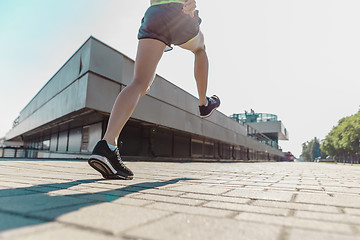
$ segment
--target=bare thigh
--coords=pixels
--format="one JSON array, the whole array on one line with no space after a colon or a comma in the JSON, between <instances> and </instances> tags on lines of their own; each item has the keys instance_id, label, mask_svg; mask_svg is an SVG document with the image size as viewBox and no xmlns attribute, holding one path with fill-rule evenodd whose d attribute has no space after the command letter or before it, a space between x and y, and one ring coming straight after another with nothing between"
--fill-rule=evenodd
<instances>
[{"instance_id":1,"label":"bare thigh","mask_svg":"<svg viewBox=\"0 0 360 240\"><path fill-rule=\"evenodd\" d=\"M196 37L196 38L181 45L178 46L181 47L181 48L189 50L195 53L197 51L201 49L205 49L204 38L204 36L202 32L200 30L198 34Z\"/></svg>"},{"instance_id":2,"label":"bare thigh","mask_svg":"<svg viewBox=\"0 0 360 240\"><path fill-rule=\"evenodd\" d=\"M134 78L133 83L141 85L145 90L150 87L153 81L158 63L164 51L166 45L162 42L158 40L152 39L140 39L138 45L137 54L135 63Z\"/></svg>"}]
</instances>

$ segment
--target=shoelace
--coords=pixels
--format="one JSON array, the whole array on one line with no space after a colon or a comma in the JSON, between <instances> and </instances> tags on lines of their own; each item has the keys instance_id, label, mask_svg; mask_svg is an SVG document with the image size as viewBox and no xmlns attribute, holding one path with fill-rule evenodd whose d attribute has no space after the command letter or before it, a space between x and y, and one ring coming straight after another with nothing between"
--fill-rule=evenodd
<instances>
[{"instance_id":1,"label":"shoelace","mask_svg":"<svg viewBox=\"0 0 360 240\"><path fill-rule=\"evenodd\" d=\"M121 167L126 168L126 167L122 161L119 151L119 150L117 147L114 151L117 156L117 159L119 163L121 166Z\"/></svg>"},{"instance_id":2,"label":"shoelace","mask_svg":"<svg viewBox=\"0 0 360 240\"><path fill-rule=\"evenodd\" d=\"M208 98L209 104L215 104L216 102L217 101L212 98Z\"/></svg>"}]
</instances>

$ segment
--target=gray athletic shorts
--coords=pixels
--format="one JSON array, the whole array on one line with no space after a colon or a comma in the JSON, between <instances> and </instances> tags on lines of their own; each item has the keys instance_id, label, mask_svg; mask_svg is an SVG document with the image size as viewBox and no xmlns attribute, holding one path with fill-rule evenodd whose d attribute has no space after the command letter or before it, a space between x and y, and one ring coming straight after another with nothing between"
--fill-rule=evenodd
<instances>
[{"instance_id":1,"label":"gray athletic shorts","mask_svg":"<svg viewBox=\"0 0 360 240\"><path fill-rule=\"evenodd\" d=\"M198 15L197 9L194 13L194 18L191 18L190 15L186 14L182 12L183 4L179 3L172 2L170 3L155 5L150 6L146 12L141 24L138 35L138 40L147 38L160 40L170 47L172 44L176 45L180 45L185 43L191 40L197 36L199 32L199 28L201 21Z\"/></svg>"}]
</instances>

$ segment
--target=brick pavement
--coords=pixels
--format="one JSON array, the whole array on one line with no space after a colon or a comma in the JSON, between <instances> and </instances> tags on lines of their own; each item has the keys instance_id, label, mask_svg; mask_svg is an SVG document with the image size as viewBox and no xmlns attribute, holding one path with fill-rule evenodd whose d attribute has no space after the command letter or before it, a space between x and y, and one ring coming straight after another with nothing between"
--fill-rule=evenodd
<instances>
[{"instance_id":1,"label":"brick pavement","mask_svg":"<svg viewBox=\"0 0 360 240\"><path fill-rule=\"evenodd\" d=\"M37 161L0 159L0 239L88 239L127 239L262 239L286 240L323 239L360 239L360 166L354 166L317 163L172 163L128 162L127 164L135 173L135 179L130 181L112 180L105 180L84 161L70 161L48 160Z\"/></svg>"}]
</instances>

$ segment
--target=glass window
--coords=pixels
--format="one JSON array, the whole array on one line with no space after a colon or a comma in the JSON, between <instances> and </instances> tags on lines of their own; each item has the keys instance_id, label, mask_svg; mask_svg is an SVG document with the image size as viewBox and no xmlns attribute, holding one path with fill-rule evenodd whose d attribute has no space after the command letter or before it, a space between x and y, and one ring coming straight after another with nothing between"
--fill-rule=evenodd
<instances>
[{"instance_id":1,"label":"glass window","mask_svg":"<svg viewBox=\"0 0 360 240\"><path fill-rule=\"evenodd\" d=\"M70 152L74 152L76 153L80 152L81 147L82 133L82 128L78 128L76 129L72 129L69 131L68 146L68 151Z\"/></svg>"},{"instance_id":2,"label":"glass window","mask_svg":"<svg viewBox=\"0 0 360 240\"><path fill-rule=\"evenodd\" d=\"M89 145L89 128L91 127L87 126L84 126L82 130L81 148L81 152L88 152L89 150L88 151Z\"/></svg>"},{"instance_id":3,"label":"glass window","mask_svg":"<svg viewBox=\"0 0 360 240\"><path fill-rule=\"evenodd\" d=\"M62 152L66 152L67 150L68 136L68 132L66 131L64 131L59 133L58 146L58 150L56 151Z\"/></svg>"},{"instance_id":4,"label":"glass window","mask_svg":"<svg viewBox=\"0 0 360 240\"><path fill-rule=\"evenodd\" d=\"M57 151L58 139L58 134L56 133L51 135L50 147L50 151Z\"/></svg>"},{"instance_id":5,"label":"glass window","mask_svg":"<svg viewBox=\"0 0 360 240\"><path fill-rule=\"evenodd\" d=\"M50 148L50 139L45 139L42 143L43 150L49 150Z\"/></svg>"}]
</instances>

